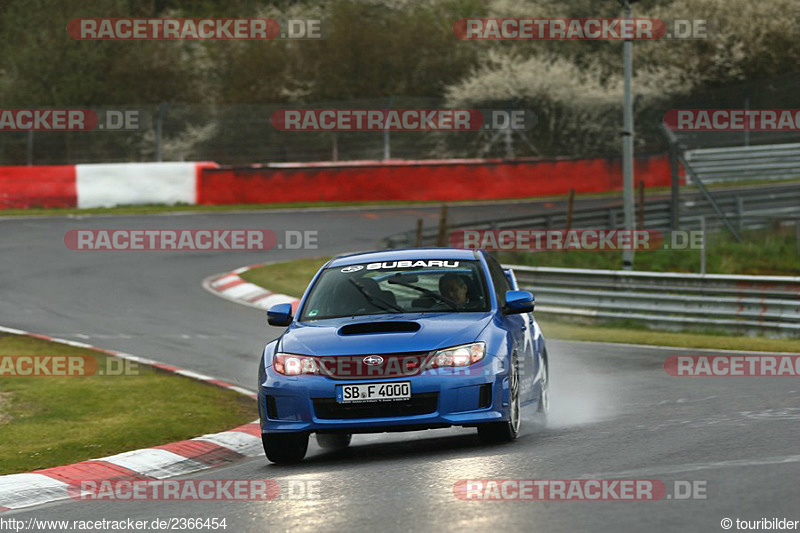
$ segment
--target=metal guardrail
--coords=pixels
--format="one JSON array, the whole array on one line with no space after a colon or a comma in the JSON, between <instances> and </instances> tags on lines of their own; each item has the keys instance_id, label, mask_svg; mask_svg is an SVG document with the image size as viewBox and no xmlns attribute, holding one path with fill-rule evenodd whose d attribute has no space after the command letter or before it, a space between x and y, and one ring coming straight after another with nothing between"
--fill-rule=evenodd
<instances>
[{"instance_id":1,"label":"metal guardrail","mask_svg":"<svg viewBox=\"0 0 800 533\"><path fill-rule=\"evenodd\" d=\"M683 328L689 326L719 329L777 334L785 336L800 336L800 277L780 276L745 276L574 269L512 265L503 267L513 269L520 287L533 292L536 298L536 309L541 312L563 315L632 320L646 323Z\"/></svg>"},{"instance_id":2,"label":"metal guardrail","mask_svg":"<svg viewBox=\"0 0 800 533\"><path fill-rule=\"evenodd\" d=\"M796 183L750 190L714 191L716 202L720 209L742 229L756 229L766 227L777 218L800 216L800 186ZM562 229L566 227L567 212L561 212L479 221L449 226L448 231L459 229ZM571 228L576 229L623 229L624 220L622 205L598 208L574 209ZM681 201L681 230L699 230L702 219L706 219L706 230L717 230L723 223L713 207L698 194ZM669 231L671 223L671 199L664 198L646 202L644 208L644 228ZM413 246L415 242L415 229L385 237L383 241L386 248L395 248ZM422 246L435 245L439 228L429 227L422 231Z\"/></svg>"},{"instance_id":3,"label":"metal guardrail","mask_svg":"<svg viewBox=\"0 0 800 533\"><path fill-rule=\"evenodd\" d=\"M789 179L800 177L800 142L791 144L780 144L687 150L683 155L685 161L689 164L696 175L705 183L733 182L745 180L761 180Z\"/></svg>"}]
</instances>

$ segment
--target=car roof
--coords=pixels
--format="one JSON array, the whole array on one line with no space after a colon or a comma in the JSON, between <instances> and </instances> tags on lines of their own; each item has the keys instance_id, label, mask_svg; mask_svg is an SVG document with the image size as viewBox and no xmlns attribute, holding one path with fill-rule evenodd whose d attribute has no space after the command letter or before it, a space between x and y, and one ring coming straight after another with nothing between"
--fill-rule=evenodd
<instances>
[{"instance_id":1,"label":"car roof","mask_svg":"<svg viewBox=\"0 0 800 533\"><path fill-rule=\"evenodd\" d=\"M383 250L359 253L336 257L326 266L331 267L335 267L366 263L407 260L476 260L476 251L472 250L449 248L433 248L418 248Z\"/></svg>"}]
</instances>

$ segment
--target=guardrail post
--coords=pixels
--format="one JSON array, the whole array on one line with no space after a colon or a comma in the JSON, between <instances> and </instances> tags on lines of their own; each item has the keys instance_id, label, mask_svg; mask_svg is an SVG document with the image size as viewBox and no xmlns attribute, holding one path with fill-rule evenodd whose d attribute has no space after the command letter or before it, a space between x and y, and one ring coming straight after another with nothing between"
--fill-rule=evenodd
<instances>
[{"instance_id":1,"label":"guardrail post","mask_svg":"<svg viewBox=\"0 0 800 533\"><path fill-rule=\"evenodd\" d=\"M737 195L736 198L737 225L737 230L741 233L743 226L743 213L744 215L743 198Z\"/></svg>"},{"instance_id":2,"label":"guardrail post","mask_svg":"<svg viewBox=\"0 0 800 533\"><path fill-rule=\"evenodd\" d=\"M415 242L414 247L420 247L422 246L423 218L418 218L417 220L416 231Z\"/></svg>"},{"instance_id":3,"label":"guardrail post","mask_svg":"<svg viewBox=\"0 0 800 533\"><path fill-rule=\"evenodd\" d=\"M794 230L795 234L797 237L797 255L800 255L800 218L794 220Z\"/></svg>"},{"instance_id":4,"label":"guardrail post","mask_svg":"<svg viewBox=\"0 0 800 533\"><path fill-rule=\"evenodd\" d=\"M701 275L706 275L706 220L704 216L700 218L701 244Z\"/></svg>"},{"instance_id":5,"label":"guardrail post","mask_svg":"<svg viewBox=\"0 0 800 533\"><path fill-rule=\"evenodd\" d=\"M795 221L796 235L796 239L797 253L799 257L800 255L800 219L796 219Z\"/></svg>"}]
</instances>

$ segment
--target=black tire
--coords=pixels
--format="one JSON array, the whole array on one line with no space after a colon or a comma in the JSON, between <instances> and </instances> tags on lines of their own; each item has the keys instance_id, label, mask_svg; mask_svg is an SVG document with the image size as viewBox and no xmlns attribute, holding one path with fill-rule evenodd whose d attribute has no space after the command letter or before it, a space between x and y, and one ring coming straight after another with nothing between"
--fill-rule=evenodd
<instances>
[{"instance_id":1,"label":"black tire","mask_svg":"<svg viewBox=\"0 0 800 533\"><path fill-rule=\"evenodd\" d=\"M481 424L478 427L478 435L484 442L493 443L500 443L514 441L518 436L521 423L520 391L518 361L515 354L512 360L510 379L510 387L511 393L509 415L509 421Z\"/></svg>"},{"instance_id":2,"label":"black tire","mask_svg":"<svg viewBox=\"0 0 800 533\"><path fill-rule=\"evenodd\" d=\"M321 448L332 451L341 450L347 448L350 444L352 436L351 434L321 434L317 433L316 438L317 442Z\"/></svg>"},{"instance_id":3,"label":"black tire","mask_svg":"<svg viewBox=\"0 0 800 533\"><path fill-rule=\"evenodd\" d=\"M549 364L546 349L543 354L542 361L543 362L542 371L541 384L537 409L534 421L539 428L545 428L547 424L550 403L549 396L550 381L549 374Z\"/></svg>"},{"instance_id":4,"label":"black tire","mask_svg":"<svg viewBox=\"0 0 800 533\"><path fill-rule=\"evenodd\" d=\"M296 463L302 461L306 454L308 445L309 437L308 433L273 433L269 434L262 434L262 440L265 453L268 460L273 463L278 464L287 464Z\"/></svg>"}]
</instances>

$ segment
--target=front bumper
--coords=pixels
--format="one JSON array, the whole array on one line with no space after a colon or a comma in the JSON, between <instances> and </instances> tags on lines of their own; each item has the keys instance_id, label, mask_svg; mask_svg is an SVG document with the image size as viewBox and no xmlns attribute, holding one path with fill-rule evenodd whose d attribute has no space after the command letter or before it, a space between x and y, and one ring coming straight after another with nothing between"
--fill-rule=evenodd
<instances>
[{"instance_id":1,"label":"front bumper","mask_svg":"<svg viewBox=\"0 0 800 533\"><path fill-rule=\"evenodd\" d=\"M453 426L465 426L507 420L509 400L508 373L499 357L489 357L461 372L444 372L428 371L416 376L402 378L343 380L314 375L290 377L275 373L271 367L266 369L264 381L260 384L258 398L262 433L298 432L346 432L353 433L402 431ZM395 402L371 402L367 404L337 404L336 399L336 385L364 383L387 383L411 381L411 400Z\"/></svg>"}]
</instances>

